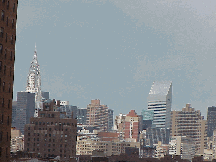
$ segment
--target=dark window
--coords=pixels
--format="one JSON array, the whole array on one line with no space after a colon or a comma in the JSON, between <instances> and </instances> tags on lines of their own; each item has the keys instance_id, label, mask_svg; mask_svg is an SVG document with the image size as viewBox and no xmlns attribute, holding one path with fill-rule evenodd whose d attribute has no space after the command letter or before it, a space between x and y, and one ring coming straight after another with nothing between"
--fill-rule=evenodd
<instances>
[{"instance_id":1,"label":"dark window","mask_svg":"<svg viewBox=\"0 0 216 162\"><path fill-rule=\"evenodd\" d=\"M2 154L2 148L0 146L0 158Z\"/></svg>"},{"instance_id":2,"label":"dark window","mask_svg":"<svg viewBox=\"0 0 216 162\"><path fill-rule=\"evenodd\" d=\"M11 37L11 44L13 44L13 34Z\"/></svg>"},{"instance_id":3,"label":"dark window","mask_svg":"<svg viewBox=\"0 0 216 162\"><path fill-rule=\"evenodd\" d=\"M2 113L2 115L1 122L3 125L3 121L4 117Z\"/></svg>"},{"instance_id":4,"label":"dark window","mask_svg":"<svg viewBox=\"0 0 216 162\"><path fill-rule=\"evenodd\" d=\"M13 5L13 12L15 12L15 2Z\"/></svg>"},{"instance_id":5,"label":"dark window","mask_svg":"<svg viewBox=\"0 0 216 162\"><path fill-rule=\"evenodd\" d=\"M6 21L7 27L8 25L8 16Z\"/></svg>"},{"instance_id":6,"label":"dark window","mask_svg":"<svg viewBox=\"0 0 216 162\"><path fill-rule=\"evenodd\" d=\"M10 94L11 90L11 84L9 83L8 91Z\"/></svg>"},{"instance_id":7,"label":"dark window","mask_svg":"<svg viewBox=\"0 0 216 162\"><path fill-rule=\"evenodd\" d=\"M12 30L14 27L14 18L12 21Z\"/></svg>"},{"instance_id":8,"label":"dark window","mask_svg":"<svg viewBox=\"0 0 216 162\"><path fill-rule=\"evenodd\" d=\"M11 50L10 55L10 59L12 62L13 56L13 54Z\"/></svg>"},{"instance_id":9,"label":"dark window","mask_svg":"<svg viewBox=\"0 0 216 162\"><path fill-rule=\"evenodd\" d=\"M9 9L9 1L7 1L7 9Z\"/></svg>"},{"instance_id":10,"label":"dark window","mask_svg":"<svg viewBox=\"0 0 216 162\"><path fill-rule=\"evenodd\" d=\"M4 28L2 26L0 29L0 38L3 38Z\"/></svg>"},{"instance_id":11,"label":"dark window","mask_svg":"<svg viewBox=\"0 0 216 162\"><path fill-rule=\"evenodd\" d=\"M4 107L4 98L2 98L2 107Z\"/></svg>"},{"instance_id":12,"label":"dark window","mask_svg":"<svg viewBox=\"0 0 216 162\"><path fill-rule=\"evenodd\" d=\"M6 75L6 65L4 65L4 75Z\"/></svg>"},{"instance_id":13,"label":"dark window","mask_svg":"<svg viewBox=\"0 0 216 162\"><path fill-rule=\"evenodd\" d=\"M4 21L4 11L2 9L1 14L1 20Z\"/></svg>"},{"instance_id":14,"label":"dark window","mask_svg":"<svg viewBox=\"0 0 216 162\"><path fill-rule=\"evenodd\" d=\"M2 65L2 61L0 61L0 71L1 73Z\"/></svg>"},{"instance_id":15,"label":"dark window","mask_svg":"<svg viewBox=\"0 0 216 162\"><path fill-rule=\"evenodd\" d=\"M5 0L2 0L2 3L5 3Z\"/></svg>"},{"instance_id":16,"label":"dark window","mask_svg":"<svg viewBox=\"0 0 216 162\"><path fill-rule=\"evenodd\" d=\"M2 54L3 50L3 46L4 45L0 44L0 54Z\"/></svg>"},{"instance_id":17,"label":"dark window","mask_svg":"<svg viewBox=\"0 0 216 162\"><path fill-rule=\"evenodd\" d=\"M5 89L5 82L3 82L3 93Z\"/></svg>"},{"instance_id":18,"label":"dark window","mask_svg":"<svg viewBox=\"0 0 216 162\"><path fill-rule=\"evenodd\" d=\"M10 108L10 100L8 100L8 108Z\"/></svg>"},{"instance_id":19,"label":"dark window","mask_svg":"<svg viewBox=\"0 0 216 162\"><path fill-rule=\"evenodd\" d=\"M7 50L5 48L5 60L7 56Z\"/></svg>"},{"instance_id":20,"label":"dark window","mask_svg":"<svg viewBox=\"0 0 216 162\"><path fill-rule=\"evenodd\" d=\"M0 135L0 143L2 141L3 137L3 132L1 130Z\"/></svg>"}]
</instances>

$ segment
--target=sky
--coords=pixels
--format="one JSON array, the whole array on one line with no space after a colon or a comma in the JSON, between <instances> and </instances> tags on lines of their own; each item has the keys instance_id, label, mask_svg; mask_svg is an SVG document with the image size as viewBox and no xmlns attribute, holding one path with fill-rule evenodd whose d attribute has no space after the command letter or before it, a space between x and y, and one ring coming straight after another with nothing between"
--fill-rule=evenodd
<instances>
[{"instance_id":1,"label":"sky","mask_svg":"<svg viewBox=\"0 0 216 162\"><path fill-rule=\"evenodd\" d=\"M216 2L212 0L207 0L203 1L199 0L130 0L19 0L18 9L14 90L14 100L18 91L25 91L28 72L34 54L35 42L37 46L38 60L40 65L42 86L42 91L50 91L50 99L63 100L69 101L71 105L75 105L81 108L87 107L92 99L100 99L102 103L113 109L116 116L120 113L126 114L133 108L139 115L142 109L147 109L147 97L153 82L156 81L172 81L173 91L172 110L181 110L188 103L197 110L201 110L202 114L206 117L207 107L215 105L216 91L216 75L213 73L216 66L215 60L216 40L216 20Z\"/></svg>"}]
</instances>

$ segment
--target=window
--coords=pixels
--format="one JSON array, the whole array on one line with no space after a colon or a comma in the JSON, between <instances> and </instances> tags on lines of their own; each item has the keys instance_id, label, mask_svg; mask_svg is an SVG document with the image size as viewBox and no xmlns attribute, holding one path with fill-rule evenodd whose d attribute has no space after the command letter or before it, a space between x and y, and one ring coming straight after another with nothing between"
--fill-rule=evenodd
<instances>
[{"instance_id":1,"label":"window","mask_svg":"<svg viewBox=\"0 0 216 162\"><path fill-rule=\"evenodd\" d=\"M7 1L7 9L9 9L9 1Z\"/></svg>"},{"instance_id":2,"label":"window","mask_svg":"<svg viewBox=\"0 0 216 162\"><path fill-rule=\"evenodd\" d=\"M4 11L2 9L1 14L1 20L4 21Z\"/></svg>"},{"instance_id":3,"label":"window","mask_svg":"<svg viewBox=\"0 0 216 162\"><path fill-rule=\"evenodd\" d=\"M3 46L4 45L0 44L0 54L2 54L3 50Z\"/></svg>"},{"instance_id":4,"label":"window","mask_svg":"<svg viewBox=\"0 0 216 162\"><path fill-rule=\"evenodd\" d=\"M2 98L2 107L4 107L4 98Z\"/></svg>"},{"instance_id":5,"label":"window","mask_svg":"<svg viewBox=\"0 0 216 162\"><path fill-rule=\"evenodd\" d=\"M4 28L2 26L0 29L0 38L3 38Z\"/></svg>"},{"instance_id":6,"label":"window","mask_svg":"<svg viewBox=\"0 0 216 162\"><path fill-rule=\"evenodd\" d=\"M0 61L0 71L1 73L2 65L2 61Z\"/></svg>"},{"instance_id":7,"label":"window","mask_svg":"<svg viewBox=\"0 0 216 162\"><path fill-rule=\"evenodd\" d=\"M0 158L2 153L2 148L0 146Z\"/></svg>"},{"instance_id":8,"label":"window","mask_svg":"<svg viewBox=\"0 0 216 162\"><path fill-rule=\"evenodd\" d=\"M6 21L7 27L8 25L8 16Z\"/></svg>"},{"instance_id":9,"label":"window","mask_svg":"<svg viewBox=\"0 0 216 162\"><path fill-rule=\"evenodd\" d=\"M7 50L5 48L5 60L7 56Z\"/></svg>"},{"instance_id":10,"label":"window","mask_svg":"<svg viewBox=\"0 0 216 162\"><path fill-rule=\"evenodd\" d=\"M4 65L4 75L6 75L6 65Z\"/></svg>"},{"instance_id":11,"label":"window","mask_svg":"<svg viewBox=\"0 0 216 162\"><path fill-rule=\"evenodd\" d=\"M5 89L5 82L3 82L3 93Z\"/></svg>"},{"instance_id":12,"label":"window","mask_svg":"<svg viewBox=\"0 0 216 162\"><path fill-rule=\"evenodd\" d=\"M15 2L13 5L13 12L15 12Z\"/></svg>"},{"instance_id":13,"label":"window","mask_svg":"<svg viewBox=\"0 0 216 162\"><path fill-rule=\"evenodd\" d=\"M11 37L11 44L13 44L13 34Z\"/></svg>"},{"instance_id":14,"label":"window","mask_svg":"<svg viewBox=\"0 0 216 162\"><path fill-rule=\"evenodd\" d=\"M13 54L11 50L10 55L10 59L12 62L13 56Z\"/></svg>"},{"instance_id":15,"label":"window","mask_svg":"<svg viewBox=\"0 0 216 162\"><path fill-rule=\"evenodd\" d=\"M2 141L3 137L3 132L1 130L0 135L0 143Z\"/></svg>"}]
</instances>

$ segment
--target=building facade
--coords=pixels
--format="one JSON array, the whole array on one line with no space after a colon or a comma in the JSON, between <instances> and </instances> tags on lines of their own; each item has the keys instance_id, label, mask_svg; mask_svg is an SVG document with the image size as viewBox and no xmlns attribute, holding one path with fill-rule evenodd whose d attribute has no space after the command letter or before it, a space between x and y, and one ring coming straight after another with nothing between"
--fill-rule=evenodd
<instances>
[{"instance_id":1,"label":"building facade","mask_svg":"<svg viewBox=\"0 0 216 162\"><path fill-rule=\"evenodd\" d=\"M161 128L168 128L170 127L171 113L172 95L172 82L170 81L164 81L158 82L160 81L154 81L153 84L149 93L148 100L148 110L150 110L154 111L154 115L152 124L156 126L154 127Z\"/></svg>"},{"instance_id":2,"label":"building facade","mask_svg":"<svg viewBox=\"0 0 216 162\"><path fill-rule=\"evenodd\" d=\"M102 130L100 131L104 131L108 130L108 109L107 105L100 105L100 100L98 99L94 100L91 100L91 104L87 105L87 125L89 125L97 127L97 129Z\"/></svg>"},{"instance_id":3,"label":"building facade","mask_svg":"<svg viewBox=\"0 0 216 162\"><path fill-rule=\"evenodd\" d=\"M214 106L210 107L208 107L207 114L207 136L210 137L213 135L213 131L216 130L216 107Z\"/></svg>"},{"instance_id":4,"label":"building facade","mask_svg":"<svg viewBox=\"0 0 216 162\"><path fill-rule=\"evenodd\" d=\"M14 74L14 67L15 53L16 31L17 12L18 0L11 0L9 1L3 0L1 1L0 2L0 34L0 159L3 161L9 161L10 155L10 143L11 131L12 111L13 88Z\"/></svg>"},{"instance_id":5,"label":"building facade","mask_svg":"<svg viewBox=\"0 0 216 162\"><path fill-rule=\"evenodd\" d=\"M85 125L86 123L86 122L87 108L81 108L77 109L77 124L81 125Z\"/></svg>"},{"instance_id":6,"label":"building facade","mask_svg":"<svg viewBox=\"0 0 216 162\"><path fill-rule=\"evenodd\" d=\"M17 92L17 104L14 111L16 115L13 115L14 119L12 119L14 122L13 126L17 128L16 129L20 130L22 134L24 134L24 130L25 124L29 124L30 122L30 118L34 116L35 108L35 95L34 93L24 92Z\"/></svg>"},{"instance_id":7,"label":"building facade","mask_svg":"<svg viewBox=\"0 0 216 162\"><path fill-rule=\"evenodd\" d=\"M21 131L16 129L17 128L13 127L11 129L11 147L10 151L14 153L16 153L18 151L23 151L24 149L24 134L21 134Z\"/></svg>"},{"instance_id":8,"label":"building facade","mask_svg":"<svg viewBox=\"0 0 216 162\"><path fill-rule=\"evenodd\" d=\"M61 118L60 116L60 112L56 111L53 111L52 106L51 109L47 111L39 111L38 117L32 117L30 120L30 124L26 124L25 126L24 145L24 150L27 152L36 153L39 157L43 158L54 157L60 156L61 160L68 160L71 158L75 157L76 153L76 141L77 123L75 119L69 118Z\"/></svg>"},{"instance_id":9,"label":"building facade","mask_svg":"<svg viewBox=\"0 0 216 162\"><path fill-rule=\"evenodd\" d=\"M204 151L205 146L206 148L207 140L207 125L206 121L202 115L201 117L201 114L200 110L195 111L195 109L191 107L191 105L187 103L185 108L182 108L182 111L172 111L171 131L171 136L186 136L191 138L194 142L195 146L195 150L196 154L200 154L203 155Z\"/></svg>"},{"instance_id":10,"label":"building facade","mask_svg":"<svg viewBox=\"0 0 216 162\"><path fill-rule=\"evenodd\" d=\"M125 127L124 132L125 140L128 141L132 141L137 142L139 141L140 123L139 125L140 120L139 116L136 114L135 110L131 110L126 116L125 121Z\"/></svg>"},{"instance_id":11,"label":"building facade","mask_svg":"<svg viewBox=\"0 0 216 162\"><path fill-rule=\"evenodd\" d=\"M108 131L111 131L113 128L113 120L114 110L110 109L108 109Z\"/></svg>"}]
</instances>

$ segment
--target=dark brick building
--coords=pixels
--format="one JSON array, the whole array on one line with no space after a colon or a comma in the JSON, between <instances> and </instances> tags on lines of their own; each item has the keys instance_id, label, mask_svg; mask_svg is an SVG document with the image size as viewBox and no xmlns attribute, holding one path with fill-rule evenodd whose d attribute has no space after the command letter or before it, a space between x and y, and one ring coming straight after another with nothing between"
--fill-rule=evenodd
<instances>
[{"instance_id":1,"label":"dark brick building","mask_svg":"<svg viewBox=\"0 0 216 162\"><path fill-rule=\"evenodd\" d=\"M18 0L1 0L0 3L0 161L9 161L10 157L10 138L11 136L12 106L13 90L14 72L15 48L16 34L16 30L17 10Z\"/></svg>"}]
</instances>

